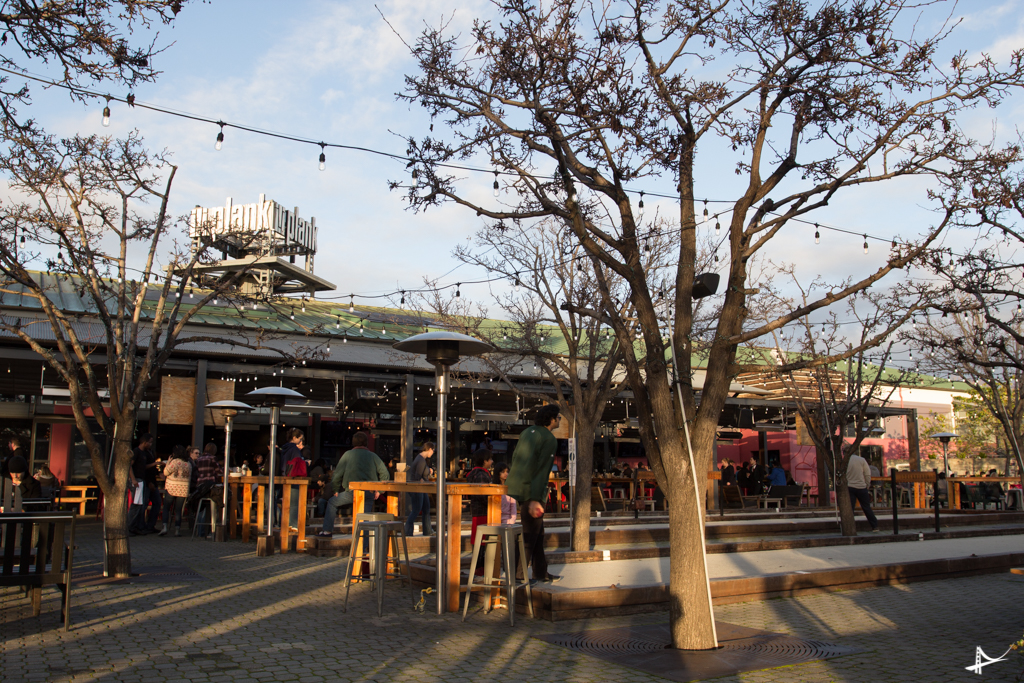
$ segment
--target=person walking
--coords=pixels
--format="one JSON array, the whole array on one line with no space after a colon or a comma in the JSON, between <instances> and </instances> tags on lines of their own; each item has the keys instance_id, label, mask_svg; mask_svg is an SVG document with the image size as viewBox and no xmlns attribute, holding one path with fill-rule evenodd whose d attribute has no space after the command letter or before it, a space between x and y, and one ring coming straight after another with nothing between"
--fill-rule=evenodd
<instances>
[{"instance_id":1,"label":"person walking","mask_svg":"<svg viewBox=\"0 0 1024 683\"><path fill-rule=\"evenodd\" d=\"M855 454L850 456L847 470L846 481L852 507L855 499L859 503L871 527L871 532L878 532L878 521L871 508L870 496L868 489L870 485L870 469L866 460L859 455Z\"/></svg>"},{"instance_id":2,"label":"person walking","mask_svg":"<svg viewBox=\"0 0 1024 683\"><path fill-rule=\"evenodd\" d=\"M554 405L545 405L538 410L533 426L527 428L521 434L513 455L509 473L506 483L509 493L523 509L523 540L529 563L532 567L534 580L552 582L559 580L560 576L549 573L544 548L545 534L543 518L545 501L548 493L548 481L557 448L557 441L551 430L557 427L561 418L558 407Z\"/></svg>"},{"instance_id":3,"label":"person walking","mask_svg":"<svg viewBox=\"0 0 1024 683\"><path fill-rule=\"evenodd\" d=\"M363 432L356 432L352 438L352 449L343 454L334 471L332 482L334 490L338 492L327 502L322 530L317 535L323 537L331 537L338 508L352 504L354 495L350 487L351 482L372 481L388 481L389 477L387 469L382 460L373 452L367 448L368 436ZM374 500L380 495L376 491L372 497L366 493L363 510L359 512L372 512ZM358 512L353 508L353 517Z\"/></svg>"},{"instance_id":4,"label":"person walking","mask_svg":"<svg viewBox=\"0 0 1024 683\"><path fill-rule=\"evenodd\" d=\"M408 505L409 511L405 525L405 535L408 537L413 535L416 516L422 516L422 532L424 536L434 535L431 526L429 493L408 493ZM434 442L425 442L422 447L420 452L413 461L407 475L407 483L427 483L434 472L429 466L429 460L434 454L435 446Z\"/></svg>"}]
</instances>

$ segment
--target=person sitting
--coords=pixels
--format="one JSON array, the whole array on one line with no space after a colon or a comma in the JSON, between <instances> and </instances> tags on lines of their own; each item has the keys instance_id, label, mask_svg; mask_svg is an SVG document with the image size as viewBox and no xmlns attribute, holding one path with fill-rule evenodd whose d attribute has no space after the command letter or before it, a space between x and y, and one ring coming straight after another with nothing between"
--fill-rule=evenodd
<instances>
[{"instance_id":1,"label":"person sitting","mask_svg":"<svg viewBox=\"0 0 1024 683\"><path fill-rule=\"evenodd\" d=\"M389 481L389 476L386 466L378 456L367 448L369 440L366 432L356 432L352 438L352 449L343 454L336 467L332 476L333 487L336 492L329 500L326 506L322 530L317 535L323 537L332 537L335 520L338 508L353 505L354 493L350 486L351 482L380 481ZM353 510L353 515L363 512L368 513L372 511L374 501L380 494L376 491L372 496L366 491L363 510Z\"/></svg>"},{"instance_id":2,"label":"person sitting","mask_svg":"<svg viewBox=\"0 0 1024 683\"><path fill-rule=\"evenodd\" d=\"M59 488L59 481L50 469L46 463L43 463L34 477L39 483L42 490L42 497L51 497L56 493Z\"/></svg>"},{"instance_id":3,"label":"person sitting","mask_svg":"<svg viewBox=\"0 0 1024 683\"><path fill-rule=\"evenodd\" d=\"M22 500L31 499L37 499L42 497L42 493L40 484L29 472L28 464L22 456L12 456L8 461L8 470L14 487L20 491Z\"/></svg>"},{"instance_id":4,"label":"person sitting","mask_svg":"<svg viewBox=\"0 0 1024 683\"><path fill-rule=\"evenodd\" d=\"M787 483L785 470L778 463L774 464L770 473L769 474L769 486L786 486Z\"/></svg>"}]
</instances>

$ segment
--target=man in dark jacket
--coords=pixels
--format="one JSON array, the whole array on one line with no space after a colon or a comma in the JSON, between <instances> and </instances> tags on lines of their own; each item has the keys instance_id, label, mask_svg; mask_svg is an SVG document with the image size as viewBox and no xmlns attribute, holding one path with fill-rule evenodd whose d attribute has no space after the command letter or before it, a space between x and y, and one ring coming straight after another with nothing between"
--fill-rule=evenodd
<instances>
[{"instance_id":1,"label":"man in dark jacket","mask_svg":"<svg viewBox=\"0 0 1024 683\"><path fill-rule=\"evenodd\" d=\"M41 487L38 481L29 473L29 469L27 463L23 457L19 455L17 456L12 456L8 462L8 469L14 487L20 490L21 499L34 499L42 497Z\"/></svg>"},{"instance_id":2,"label":"man in dark jacket","mask_svg":"<svg viewBox=\"0 0 1024 683\"><path fill-rule=\"evenodd\" d=\"M544 503L548 496L548 481L557 448L557 440L551 432L561 422L558 406L548 405L539 409L534 420L535 424L522 432L513 454L507 481L508 494L517 501L522 511L524 545L535 580L551 582L559 580L560 576L549 574L544 549L545 534L543 521Z\"/></svg>"},{"instance_id":3,"label":"man in dark jacket","mask_svg":"<svg viewBox=\"0 0 1024 683\"><path fill-rule=\"evenodd\" d=\"M154 438L148 433L141 436L138 445L133 451L133 455L130 473L132 503L129 509L128 529L130 534L134 535L150 533L147 527L144 512L149 501L149 493L145 484L147 476L148 465L151 461L155 461L150 451ZM141 484L141 494L137 491Z\"/></svg>"},{"instance_id":4,"label":"man in dark jacket","mask_svg":"<svg viewBox=\"0 0 1024 683\"><path fill-rule=\"evenodd\" d=\"M422 532L424 536L433 535L430 520L430 510L429 493L408 493L408 508L409 512L405 526L405 536L413 536L414 524L417 516L422 516ZM432 470L429 465L429 460L434 455L435 446L434 442L425 442L422 447L420 452L413 461L407 473L407 483L425 483L429 481L432 474Z\"/></svg>"}]
</instances>

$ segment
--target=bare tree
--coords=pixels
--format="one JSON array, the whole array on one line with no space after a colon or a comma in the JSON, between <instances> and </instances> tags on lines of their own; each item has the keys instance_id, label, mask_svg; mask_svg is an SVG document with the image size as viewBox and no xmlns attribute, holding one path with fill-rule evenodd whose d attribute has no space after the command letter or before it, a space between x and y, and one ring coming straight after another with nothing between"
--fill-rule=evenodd
<instances>
[{"instance_id":1,"label":"bare tree","mask_svg":"<svg viewBox=\"0 0 1024 683\"><path fill-rule=\"evenodd\" d=\"M961 196L937 196L935 225L899 242L873 271L767 323L751 321L749 263L798 221L806 221L841 192L905 177L961 173L966 163L986 155L955 124L963 110L994 105L1022 84L1024 69L1018 53L1004 69L985 56L972 61L961 53L946 67L933 60L948 31L921 38L916 13L941 11L941 2L922 7L907 0L806 3L784 0L730 3L725 0L629 0L604 2L497 0L501 23L477 22L467 40L449 34L445 26L425 30L411 48L419 68L400 97L420 104L446 125L444 132L408 141L409 166L419 185L407 197L416 210L451 201L495 222L555 217L569 226L589 256L623 280L642 333L642 345L632 345L626 320L616 310L611 289L597 272L603 307L585 312L616 331L638 410L640 430L658 482L668 497L672 547L669 586L673 647L702 650L717 646L703 544L702 502L718 422L741 345L863 290L912 262L962 209ZM668 180L678 212L670 343L676 349L684 410L674 401L655 283L648 277L644 242L653 230L639 213L638 181L655 178ZM724 221L722 245L726 252L719 319L707 349L706 379L698 406L690 383L695 325L692 297L698 266L698 228L712 225ZM460 182L449 164L478 155L488 158L505 190L501 201L486 202ZM738 177L732 199L705 221L696 185L702 181L722 195L731 189L723 179L707 177L709 156L716 167L731 163ZM693 452L675 437L685 426L693 436ZM840 352L844 359L863 350L856 347Z\"/></svg>"},{"instance_id":2,"label":"bare tree","mask_svg":"<svg viewBox=\"0 0 1024 683\"><path fill-rule=\"evenodd\" d=\"M907 331L902 335L918 352L918 367L928 372L961 378L973 390L975 400L983 406L998 424L1009 453L1014 458L1024 483L1024 395L1024 338L1021 334L1022 317L1011 308L1009 315L999 311L1000 303L1006 303L1003 293L985 294L968 284L969 279L950 279L960 291L961 298L948 300L942 305L948 309ZM987 277L1003 279L1004 275L996 273ZM965 294L962 289L973 288L973 294Z\"/></svg>"},{"instance_id":3,"label":"bare tree","mask_svg":"<svg viewBox=\"0 0 1024 683\"><path fill-rule=\"evenodd\" d=\"M210 288L194 295L195 269L209 259L206 246L166 244L175 223L168 214L168 203L176 169L163 154L150 154L134 134L123 140L92 137L55 140L41 135L30 145L26 136L15 149L0 151L0 167L16 196L0 207L0 292L22 297L25 314L0 316L0 329L25 341L68 386L75 422L89 451L94 475L105 496L104 514L108 572L123 577L131 573L127 530L127 490L132 454L131 441L146 389L179 343L206 341L261 348L263 335L253 337L192 334L182 339L184 328L203 306L220 300L244 313L233 291L246 269L208 283ZM93 418L113 445L109 460L89 426ZM61 292L74 292L85 307L81 311L64 300ZM80 324L85 321L98 323L99 335ZM103 363L96 362L99 353L106 355ZM160 259L167 269L160 273Z\"/></svg>"},{"instance_id":4,"label":"bare tree","mask_svg":"<svg viewBox=\"0 0 1024 683\"><path fill-rule=\"evenodd\" d=\"M484 268L490 275L500 275L509 288L494 291L492 298L501 311L499 321L485 321L482 315L456 314L453 300L436 294L427 304L445 325L463 329L493 344L499 350L485 358L491 368L514 392L528 399L551 401L552 394L533 390L515 379L530 363L554 390L554 402L570 420L576 444L575 495L570 547L577 551L590 550L591 489L594 469L593 445L607 404L621 389L625 379L621 369L620 342L600 322L576 311L597 307L600 301L596 288L595 265L567 228L551 221L530 227L519 225L484 228L478 232L475 245L457 247L455 254L461 261ZM597 264L612 285L624 317L628 317L628 296L618 277ZM662 255L666 252L664 240L656 245Z\"/></svg>"}]
</instances>

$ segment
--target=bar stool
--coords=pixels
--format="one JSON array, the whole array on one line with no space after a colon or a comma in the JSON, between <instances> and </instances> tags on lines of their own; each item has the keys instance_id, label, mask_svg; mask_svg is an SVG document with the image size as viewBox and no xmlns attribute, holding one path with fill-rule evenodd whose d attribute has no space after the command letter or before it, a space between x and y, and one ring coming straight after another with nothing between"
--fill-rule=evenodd
<instances>
[{"instance_id":1,"label":"bar stool","mask_svg":"<svg viewBox=\"0 0 1024 683\"><path fill-rule=\"evenodd\" d=\"M473 590L489 591L494 588L506 588L507 602L510 619L510 625L514 626L515 604L515 593L518 587L525 585L529 615L534 618L531 589L527 571L527 562L523 538L523 529L521 525L482 525L477 527L470 568L463 613L463 621L465 621L471 596ZM493 570L496 547L500 542L505 578L493 578L492 574ZM485 545L484 570L483 583L474 584L475 573L480 552L481 545ZM522 584L515 579L514 562L516 544L518 544L521 570L524 578ZM490 595L485 597L485 613L490 611Z\"/></svg>"},{"instance_id":2,"label":"bar stool","mask_svg":"<svg viewBox=\"0 0 1024 683\"><path fill-rule=\"evenodd\" d=\"M199 521L201 509L204 503L208 504L210 521L210 532L215 538L216 528L216 512L215 501L211 498L200 498L196 506L195 514L193 520L191 539L194 540L198 534Z\"/></svg>"},{"instance_id":3,"label":"bar stool","mask_svg":"<svg viewBox=\"0 0 1024 683\"><path fill-rule=\"evenodd\" d=\"M394 521L394 515L386 513L361 513L356 515L353 525L353 533L349 559L346 569L345 581L346 593L343 611L347 612L347 604L352 581L373 581L377 595L378 616L382 616L384 583L389 579L409 580L410 590L412 587L411 578L408 574L409 558L403 522ZM368 562L371 569L368 577L352 577L353 564L357 562ZM407 571L402 573L398 544L400 537ZM356 549L361 535L365 537L366 549L356 557ZM412 594L414 605L416 595Z\"/></svg>"}]
</instances>

